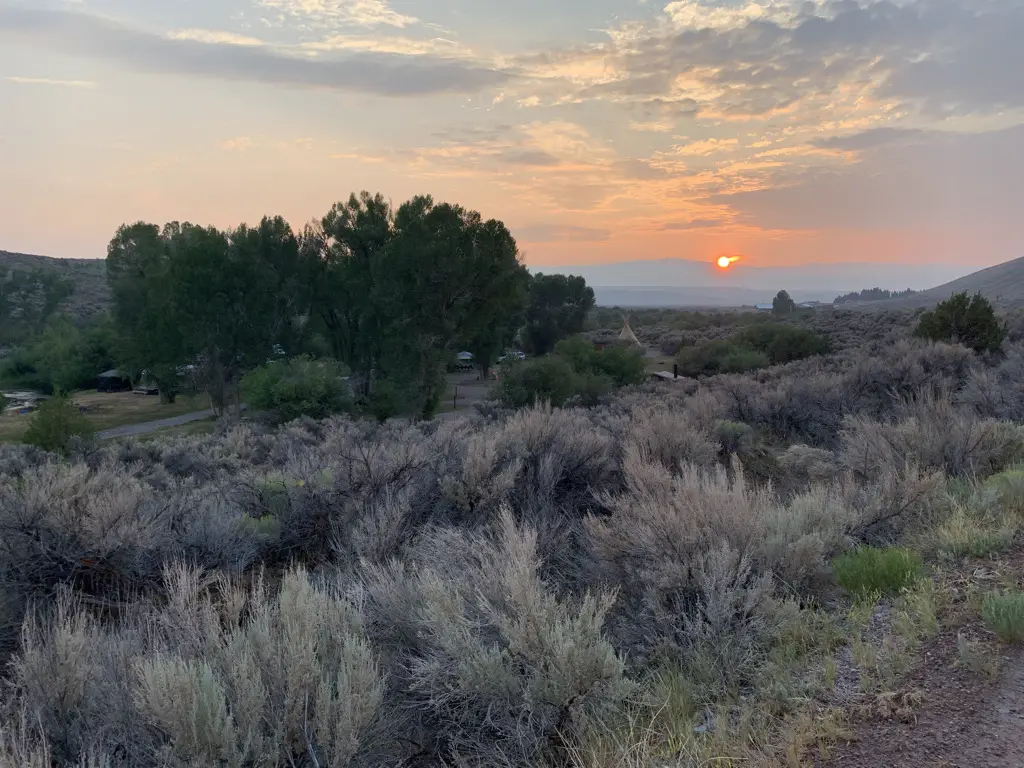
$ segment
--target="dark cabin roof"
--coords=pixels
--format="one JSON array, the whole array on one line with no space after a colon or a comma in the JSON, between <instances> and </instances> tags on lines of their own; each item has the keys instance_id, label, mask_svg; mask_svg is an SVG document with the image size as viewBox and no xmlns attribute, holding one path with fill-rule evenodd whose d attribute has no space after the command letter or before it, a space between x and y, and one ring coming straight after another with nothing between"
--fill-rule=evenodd
<instances>
[{"instance_id":1,"label":"dark cabin roof","mask_svg":"<svg viewBox=\"0 0 1024 768\"><path fill-rule=\"evenodd\" d=\"M107 378L126 379L130 377L115 369L113 369L100 374L96 377L102 379Z\"/></svg>"}]
</instances>

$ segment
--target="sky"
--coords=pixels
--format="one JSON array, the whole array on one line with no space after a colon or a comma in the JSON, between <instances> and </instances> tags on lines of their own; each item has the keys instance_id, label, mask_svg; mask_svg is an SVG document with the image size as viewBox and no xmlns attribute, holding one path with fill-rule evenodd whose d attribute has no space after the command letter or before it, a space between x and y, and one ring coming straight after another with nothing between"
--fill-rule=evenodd
<instances>
[{"instance_id":1,"label":"sky","mask_svg":"<svg viewBox=\"0 0 1024 768\"><path fill-rule=\"evenodd\" d=\"M0 0L0 249L67 257L100 257L121 222L183 220L226 227L280 213L298 228L355 191L381 192L396 204L424 192L506 222L530 267L673 258L708 260L730 253L760 268L822 261L963 265L964 272L1024 255L1024 44L1024 0L491 0Z\"/></svg>"}]
</instances>

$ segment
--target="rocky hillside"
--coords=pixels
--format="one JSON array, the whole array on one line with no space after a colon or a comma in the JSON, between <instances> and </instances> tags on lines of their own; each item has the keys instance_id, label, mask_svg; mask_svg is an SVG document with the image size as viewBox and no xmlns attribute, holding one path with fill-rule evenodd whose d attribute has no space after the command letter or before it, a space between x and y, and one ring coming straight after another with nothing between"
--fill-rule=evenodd
<instances>
[{"instance_id":1,"label":"rocky hillside","mask_svg":"<svg viewBox=\"0 0 1024 768\"><path fill-rule=\"evenodd\" d=\"M42 256L14 253L0 250L0 274L12 269L29 272L36 270L57 273L71 282L75 288L62 305L63 311L74 318L84 318L101 312L109 307L111 299L109 288L106 281L105 261L101 259L59 259Z\"/></svg>"}]
</instances>

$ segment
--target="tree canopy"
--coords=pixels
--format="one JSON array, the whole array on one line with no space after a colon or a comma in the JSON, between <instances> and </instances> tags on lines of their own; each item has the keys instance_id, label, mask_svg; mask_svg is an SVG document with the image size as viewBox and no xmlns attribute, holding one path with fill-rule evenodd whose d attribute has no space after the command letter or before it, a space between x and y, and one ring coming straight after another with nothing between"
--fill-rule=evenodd
<instances>
[{"instance_id":1,"label":"tree canopy","mask_svg":"<svg viewBox=\"0 0 1024 768\"><path fill-rule=\"evenodd\" d=\"M940 303L933 309L922 314L915 335L935 341L946 341L963 344L978 352L994 352L999 350L1007 333L1005 326L1000 323L990 302L979 293L971 297L965 292L952 295L950 299Z\"/></svg>"},{"instance_id":2,"label":"tree canopy","mask_svg":"<svg viewBox=\"0 0 1024 768\"><path fill-rule=\"evenodd\" d=\"M142 222L121 227L108 247L108 275L113 291L116 319L123 337L118 356L135 376L146 370L168 397L173 397L183 365L194 365L216 409L238 402L237 387L242 375L279 353L290 357L310 350L319 338L335 358L348 366L362 395L369 398L375 381L390 380L404 411L430 415L443 393L445 365L461 343L471 348L483 368L492 364L523 321L529 280L515 241L504 224L457 205L418 195L395 209L381 196L363 192L333 206L327 214L296 235L281 217L265 217L257 227L240 226L228 232L175 221L162 227Z\"/></svg>"},{"instance_id":3,"label":"tree canopy","mask_svg":"<svg viewBox=\"0 0 1024 768\"><path fill-rule=\"evenodd\" d=\"M537 273L529 283L529 302L526 315L525 339L531 351L536 354L545 354L553 350L558 341L582 332L588 314L595 304L594 290L587 286L584 277Z\"/></svg>"},{"instance_id":4,"label":"tree canopy","mask_svg":"<svg viewBox=\"0 0 1024 768\"><path fill-rule=\"evenodd\" d=\"M791 314L796 308L796 303L785 290L780 290L773 300L772 309L774 315L783 316Z\"/></svg>"}]
</instances>

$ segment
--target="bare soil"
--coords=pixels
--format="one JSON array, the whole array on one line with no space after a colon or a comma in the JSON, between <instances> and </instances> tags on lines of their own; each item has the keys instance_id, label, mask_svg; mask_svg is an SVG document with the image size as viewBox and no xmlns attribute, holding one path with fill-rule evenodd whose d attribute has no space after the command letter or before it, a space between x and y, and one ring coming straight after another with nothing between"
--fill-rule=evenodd
<instances>
[{"instance_id":1,"label":"bare soil","mask_svg":"<svg viewBox=\"0 0 1024 768\"><path fill-rule=\"evenodd\" d=\"M831 749L827 759L815 758L814 765L852 768L1024 768L1024 648L1001 646L981 623L967 596L973 583L987 582L987 589L1020 582L1024 569L1024 553L1019 551L997 565L966 564L955 574L953 614L942 625L939 635L922 647L916 664L896 690L863 703L851 724L852 739ZM998 671L991 677L977 665L967 664L961 650L963 640L975 644L985 668Z\"/></svg>"}]
</instances>

